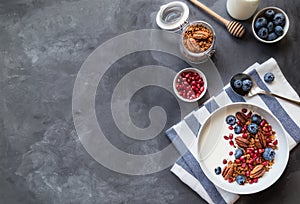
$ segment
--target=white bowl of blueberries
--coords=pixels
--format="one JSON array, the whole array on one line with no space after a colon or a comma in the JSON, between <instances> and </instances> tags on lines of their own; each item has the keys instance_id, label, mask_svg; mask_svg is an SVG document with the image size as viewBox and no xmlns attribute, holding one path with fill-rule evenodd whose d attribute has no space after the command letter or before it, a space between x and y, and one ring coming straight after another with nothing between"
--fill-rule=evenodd
<instances>
[{"instance_id":1,"label":"white bowl of blueberries","mask_svg":"<svg viewBox=\"0 0 300 204\"><path fill-rule=\"evenodd\" d=\"M252 30L255 37L260 41L266 43L272 43L280 41L286 34L289 28L289 19L287 15L282 9L275 7L266 7L257 12L257 13L254 17L252 23Z\"/></svg>"}]
</instances>

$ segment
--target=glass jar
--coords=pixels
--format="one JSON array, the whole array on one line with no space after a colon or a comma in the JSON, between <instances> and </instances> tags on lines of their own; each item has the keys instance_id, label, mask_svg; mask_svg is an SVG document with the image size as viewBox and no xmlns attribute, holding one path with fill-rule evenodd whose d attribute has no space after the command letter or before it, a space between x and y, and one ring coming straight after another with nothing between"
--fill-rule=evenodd
<instances>
[{"instance_id":1,"label":"glass jar","mask_svg":"<svg viewBox=\"0 0 300 204\"><path fill-rule=\"evenodd\" d=\"M206 60L207 58L212 56L215 51L215 45L216 37L215 32L212 26L208 23L204 21L193 21L185 26L182 31L182 36L180 42L180 48L181 52L185 58L187 58L190 62L195 63L200 63ZM201 50L194 51L190 49L186 42L189 40L185 35L185 32L192 26L198 26L200 25L210 31L210 35L207 39L205 35L203 38L205 39L201 40L196 39L192 41L200 41L200 45L202 41L203 43L205 43L205 47L203 51ZM202 34L201 32L200 35ZM199 42L198 45L199 47Z\"/></svg>"},{"instance_id":2,"label":"glass jar","mask_svg":"<svg viewBox=\"0 0 300 204\"><path fill-rule=\"evenodd\" d=\"M180 46L180 50L183 56L189 61L193 63L201 63L207 60L211 56L212 56L215 51L215 43L216 37L215 32L213 28L209 23L202 21L194 21L189 23L188 20L189 14L189 10L188 6L184 3L179 1L175 1L161 6L159 12L157 13L156 20L157 25L162 29L174 32L180 32L181 36L179 44ZM184 35L187 29L191 26L200 25L200 24L210 31L212 35L212 40L211 44L208 48L203 51L199 52L200 51L194 52L188 49L185 43ZM195 40L198 42L200 39Z\"/></svg>"},{"instance_id":3,"label":"glass jar","mask_svg":"<svg viewBox=\"0 0 300 204\"><path fill-rule=\"evenodd\" d=\"M233 18L239 20L246 20L248 19L254 14L258 7L260 2L260 0L227 0L226 7L228 14Z\"/></svg>"}]
</instances>

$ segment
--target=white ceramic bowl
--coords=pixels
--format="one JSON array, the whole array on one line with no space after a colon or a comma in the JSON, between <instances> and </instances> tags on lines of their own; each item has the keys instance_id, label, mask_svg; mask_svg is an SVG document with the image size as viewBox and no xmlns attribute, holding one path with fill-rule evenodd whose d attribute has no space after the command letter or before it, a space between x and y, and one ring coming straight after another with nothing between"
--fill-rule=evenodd
<instances>
[{"instance_id":1,"label":"white ceramic bowl","mask_svg":"<svg viewBox=\"0 0 300 204\"><path fill-rule=\"evenodd\" d=\"M193 68L186 68L178 72L174 78L173 83L173 89L177 97L181 99L182 101L189 102L195 102L202 98L205 94L207 90L207 80L204 74L199 69ZM203 92L199 95L199 97L193 99L189 99L184 97L180 95L178 90L177 90L176 86L178 82L177 81L182 72L195 72L199 74L202 79L204 83L204 88Z\"/></svg>"},{"instance_id":2,"label":"white ceramic bowl","mask_svg":"<svg viewBox=\"0 0 300 204\"><path fill-rule=\"evenodd\" d=\"M287 34L289 27L289 19L287 15L282 9L275 7L266 7L257 12L255 16L253 17L252 24L252 29L253 35L254 35L256 39L264 43L274 43L279 41ZM283 28L284 32L283 35L280 36L274 40L270 41L260 38L257 34L255 28L255 22L259 17L263 17L265 12L270 9L271 9L275 11L275 13L279 13L279 12L284 14L286 20L285 24Z\"/></svg>"}]
</instances>

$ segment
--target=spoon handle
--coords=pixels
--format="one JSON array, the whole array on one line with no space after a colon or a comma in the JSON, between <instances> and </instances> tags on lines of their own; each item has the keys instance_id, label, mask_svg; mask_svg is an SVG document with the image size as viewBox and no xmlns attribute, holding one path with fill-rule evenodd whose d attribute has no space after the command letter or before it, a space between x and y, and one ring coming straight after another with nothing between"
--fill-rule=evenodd
<instances>
[{"instance_id":1,"label":"spoon handle","mask_svg":"<svg viewBox=\"0 0 300 204\"><path fill-rule=\"evenodd\" d=\"M287 101L294 103L298 105L300 105L300 101L286 97L280 95L270 92L265 91L264 93L268 95L271 95Z\"/></svg>"}]
</instances>

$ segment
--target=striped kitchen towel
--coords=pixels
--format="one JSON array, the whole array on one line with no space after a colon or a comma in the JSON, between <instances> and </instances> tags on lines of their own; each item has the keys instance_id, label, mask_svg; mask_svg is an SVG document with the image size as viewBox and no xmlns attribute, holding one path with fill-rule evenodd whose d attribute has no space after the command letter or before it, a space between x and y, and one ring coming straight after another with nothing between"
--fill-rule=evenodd
<instances>
[{"instance_id":1,"label":"striped kitchen towel","mask_svg":"<svg viewBox=\"0 0 300 204\"><path fill-rule=\"evenodd\" d=\"M218 95L211 98L201 107L188 115L183 120L166 131L166 134L180 153L181 156L170 170L186 184L200 195L205 200L209 203L234 203L240 196L226 191L215 186L204 174L198 162L197 150L197 146L194 142L198 134L199 130L204 122L211 112L224 105L236 102L248 102L254 104L272 112L275 117L280 121L287 134L290 149L294 148L300 140L300 108L293 104L273 97L261 95L249 98L240 96L233 92L228 83ZM250 74L261 88L296 99L300 99L298 95L290 85L283 75L276 61L272 58L262 64L255 63L244 72ZM263 77L266 72L272 72L275 76L275 80L269 84L264 83Z\"/></svg>"}]
</instances>

